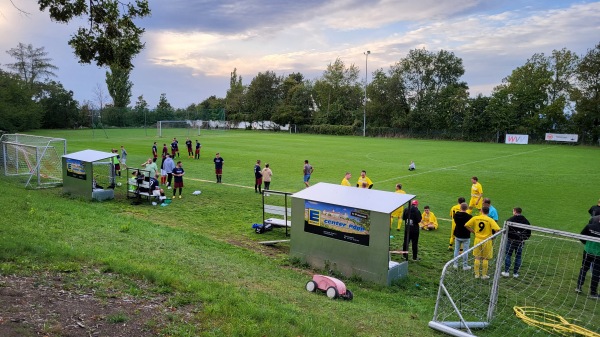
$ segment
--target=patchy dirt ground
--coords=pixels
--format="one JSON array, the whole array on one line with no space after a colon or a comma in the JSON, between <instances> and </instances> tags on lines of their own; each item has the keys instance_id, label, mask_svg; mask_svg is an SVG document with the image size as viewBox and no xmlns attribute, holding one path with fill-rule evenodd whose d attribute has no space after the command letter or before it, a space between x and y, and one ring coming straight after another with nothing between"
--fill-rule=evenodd
<instances>
[{"instance_id":1,"label":"patchy dirt ground","mask_svg":"<svg viewBox=\"0 0 600 337\"><path fill-rule=\"evenodd\" d=\"M193 314L185 311L193 308L173 308L166 305L166 297L156 296L150 298L140 299L125 295L119 291L98 296L93 289L79 289L73 290L61 274L45 274L32 277L26 277L10 275L0 276L0 336L6 337L47 336L75 337L84 336L157 336L168 324L168 317L179 316L185 321L185 317L191 318Z\"/></svg>"}]
</instances>

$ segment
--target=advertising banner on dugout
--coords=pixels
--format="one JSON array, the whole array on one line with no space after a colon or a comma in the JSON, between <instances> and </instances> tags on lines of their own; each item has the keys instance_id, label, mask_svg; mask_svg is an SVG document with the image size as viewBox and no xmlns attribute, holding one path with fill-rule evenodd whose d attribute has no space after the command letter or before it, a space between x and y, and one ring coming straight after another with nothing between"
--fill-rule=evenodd
<instances>
[{"instance_id":1,"label":"advertising banner on dugout","mask_svg":"<svg viewBox=\"0 0 600 337\"><path fill-rule=\"evenodd\" d=\"M343 206L305 200L305 222L304 231L315 234L366 246L369 246L370 230L370 211Z\"/></svg>"},{"instance_id":2,"label":"advertising banner on dugout","mask_svg":"<svg viewBox=\"0 0 600 337\"><path fill-rule=\"evenodd\" d=\"M550 133L546 133L545 136L545 140L547 141L551 141L572 142L577 142L578 140L578 135L576 134L562 134Z\"/></svg>"},{"instance_id":3,"label":"advertising banner on dugout","mask_svg":"<svg viewBox=\"0 0 600 337\"><path fill-rule=\"evenodd\" d=\"M506 134L505 143L506 144L528 144L528 135L510 134Z\"/></svg>"}]
</instances>

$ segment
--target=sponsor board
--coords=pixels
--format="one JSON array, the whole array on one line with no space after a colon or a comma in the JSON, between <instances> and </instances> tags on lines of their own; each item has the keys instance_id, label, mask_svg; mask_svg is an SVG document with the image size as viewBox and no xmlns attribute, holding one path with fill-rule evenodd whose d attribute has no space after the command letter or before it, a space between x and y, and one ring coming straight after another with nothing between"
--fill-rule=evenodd
<instances>
[{"instance_id":1,"label":"sponsor board","mask_svg":"<svg viewBox=\"0 0 600 337\"><path fill-rule=\"evenodd\" d=\"M545 136L545 140L548 141L570 142L577 142L578 140L578 135L576 134L562 134L550 133L546 133Z\"/></svg>"},{"instance_id":2,"label":"sponsor board","mask_svg":"<svg viewBox=\"0 0 600 337\"><path fill-rule=\"evenodd\" d=\"M505 143L506 144L528 144L528 135L514 134L506 134Z\"/></svg>"}]
</instances>

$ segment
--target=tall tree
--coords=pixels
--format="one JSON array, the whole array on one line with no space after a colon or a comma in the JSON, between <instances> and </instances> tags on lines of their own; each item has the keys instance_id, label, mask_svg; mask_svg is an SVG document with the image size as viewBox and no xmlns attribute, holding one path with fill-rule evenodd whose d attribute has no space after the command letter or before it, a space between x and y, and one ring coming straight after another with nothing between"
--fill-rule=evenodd
<instances>
[{"instance_id":1,"label":"tall tree","mask_svg":"<svg viewBox=\"0 0 600 337\"><path fill-rule=\"evenodd\" d=\"M373 79L367 88L367 92L369 99L368 104L367 115L368 125L374 127L387 127L404 128L408 126L407 116L409 111L404 84L398 73L390 70L389 75L385 73L381 68L373 72Z\"/></svg>"},{"instance_id":2,"label":"tall tree","mask_svg":"<svg viewBox=\"0 0 600 337\"><path fill-rule=\"evenodd\" d=\"M359 69L353 64L347 67L343 61L339 58L327 66L327 70L324 71L322 77L316 80L314 86L314 100L317 107L317 111L314 122L321 124L343 125L362 124L363 87L359 80Z\"/></svg>"},{"instance_id":3,"label":"tall tree","mask_svg":"<svg viewBox=\"0 0 600 337\"><path fill-rule=\"evenodd\" d=\"M125 3L120 0L37 0L41 11L48 9L51 20L63 23L68 23L76 18L87 17L89 21L89 27L79 27L78 32L71 36L69 43L81 63L90 63L94 62L99 66L117 66L124 69L132 69L132 58L140 52L145 47L141 40L144 29L139 27L134 23L135 19L149 16L151 12L147 0L136 0L132 3Z\"/></svg>"},{"instance_id":4,"label":"tall tree","mask_svg":"<svg viewBox=\"0 0 600 337\"><path fill-rule=\"evenodd\" d=\"M40 127L43 114L41 106L32 100L32 91L25 84L21 78L14 74L11 74L0 70L0 129L11 132L22 131L29 129L36 129Z\"/></svg>"},{"instance_id":5,"label":"tall tree","mask_svg":"<svg viewBox=\"0 0 600 337\"><path fill-rule=\"evenodd\" d=\"M168 101L165 92L160 95L159 101L155 109L157 121L164 120L172 120L175 114L175 110L172 106Z\"/></svg>"},{"instance_id":6,"label":"tall tree","mask_svg":"<svg viewBox=\"0 0 600 337\"><path fill-rule=\"evenodd\" d=\"M78 107L79 103L73 98L73 92L65 89L61 83L52 81L45 86L39 102L44 110L43 128L72 128L78 125Z\"/></svg>"},{"instance_id":7,"label":"tall tree","mask_svg":"<svg viewBox=\"0 0 600 337\"><path fill-rule=\"evenodd\" d=\"M594 144L598 144L600 137L600 42L592 49L588 50L580 62L577 68L577 74L578 86L574 93L574 97L576 102L576 113L573 118L577 126L583 137L589 140Z\"/></svg>"},{"instance_id":8,"label":"tall tree","mask_svg":"<svg viewBox=\"0 0 600 337\"><path fill-rule=\"evenodd\" d=\"M110 65L110 72L106 71L106 82L109 94L113 100L114 107L119 108L125 108L130 104L132 95L131 91L133 84L129 79L130 70L121 67L117 65Z\"/></svg>"},{"instance_id":9,"label":"tall tree","mask_svg":"<svg viewBox=\"0 0 600 337\"><path fill-rule=\"evenodd\" d=\"M233 72L230 73L230 86L227 92L225 100L226 100L226 109L228 113L228 119L234 122L249 120L249 118L244 118L243 110L244 102L244 93L245 89L242 83L242 77L239 75L237 75L237 68L234 68Z\"/></svg>"},{"instance_id":10,"label":"tall tree","mask_svg":"<svg viewBox=\"0 0 600 337\"><path fill-rule=\"evenodd\" d=\"M301 125L310 123L312 118L313 108L314 105L312 97L312 84L308 81L304 80L304 76L300 73L292 73L285 78L281 86L282 101L273 115L271 119L274 122L283 125L288 123Z\"/></svg>"},{"instance_id":11,"label":"tall tree","mask_svg":"<svg viewBox=\"0 0 600 337\"><path fill-rule=\"evenodd\" d=\"M259 72L257 76L252 80L245 95L246 105L251 113L252 121L269 121L280 103L281 99L281 92L280 83L283 80L272 71L267 71L264 73Z\"/></svg>"},{"instance_id":12,"label":"tall tree","mask_svg":"<svg viewBox=\"0 0 600 337\"><path fill-rule=\"evenodd\" d=\"M26 45L22 43L19 43L16 48L12 48L6 52L17 61L14 63L7 64L8 68L13 70L23 81L30 89L39 88L41 82L44 82L47 78L56 76L57 75L53 72L59 68L51 63L52 59L48 57L48 52L46 52L44 47L35 48L30 44Z\"/></svg>"}]
</instances>

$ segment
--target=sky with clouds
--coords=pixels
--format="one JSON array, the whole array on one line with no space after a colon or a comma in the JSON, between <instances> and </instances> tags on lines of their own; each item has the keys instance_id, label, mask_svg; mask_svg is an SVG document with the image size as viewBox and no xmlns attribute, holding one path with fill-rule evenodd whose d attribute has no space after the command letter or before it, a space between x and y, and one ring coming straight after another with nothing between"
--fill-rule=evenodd
<instances>
[{"instance_id":1,"label":"sky with clouds","mask_svg":"<svg viewBox=\"0 0 600 337\"><path fill-rule=\"evenodd\" d=\"M442 49L450 51L463 60L465 74L462 79L469 85L471 95L488 94L515 68L522 65L535 53L549 54L554 50L565 48L581 55L600 43L600 1L552 0L308 0L299 1L277 0L149 0L153 16L137 21L146 31L143 37L146 47L134 60L135 67L130 78L133 83L132 105L140 94L154 108L162 92L175 108L184 108L192 103L198 103L210 96L225 97L231 73L235 67L247 85L255 75L269 70L283 76L298 71L311 80L320 77L328 64L339 58L346 63L358 66L364 79L366 61L369 82L373 69L387 69L406 56L409 50L423 48L434 53ZM76 100L96 102L99 89L106 94L105 69L92 65L79 64L67 42L83 20L66 25L52 22L46 13L39 11L35 0L0 0L0 66L6 70L5 64L13 61L6 51L17 46L19 42L45 48L58 68L56 80L75 93ZM30 14L21 14L11 3ZM364 52L368 50L372 52L366 59Z\"/></svg>"}]
</instances>

